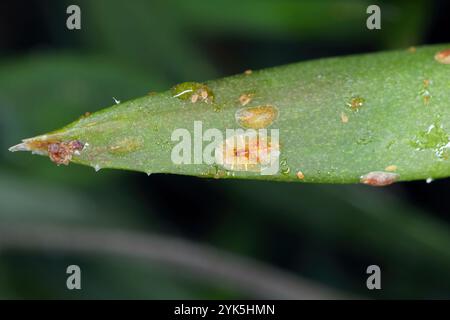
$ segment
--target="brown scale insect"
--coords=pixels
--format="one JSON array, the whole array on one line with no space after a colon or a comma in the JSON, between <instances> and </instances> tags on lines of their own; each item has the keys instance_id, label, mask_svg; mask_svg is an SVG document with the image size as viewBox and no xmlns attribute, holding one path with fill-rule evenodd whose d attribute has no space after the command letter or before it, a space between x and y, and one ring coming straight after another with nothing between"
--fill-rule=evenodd
<instances>
[{"instance_id":1,"label":"brown scale insect","mask_svg":"<svg viewBox=\"0 0 450 320\"><path fill-rule=\"evenodd\" d=\"M238 109L235 114L235 118L237 122L241 127L245 128L258 129L265 128L269 126L277 119L279 114L278 110L275 106L269 105L260 105L262 106L249 107Z\"/></svg>"},{"instance_id":2,"label":"brown scale insect","mask_svg":"<svg viewBox=\"0 0 450 320\"><path fill-rule=\"evenodd\" d=\"M373 186L386 186L391 184L397 181L399 177L399 174L391 172L375 171L366 174L360 177L360 181L361 183Z\"/></svg>"},{"instance_id":3,"label":"brown scale insect","mask_svg":"<svg viewBox=\"0 0 450 320\"><path fill-rule=\"evenodd\" d=\"M301 180L303 180L305 177L303 172L302 171L298 171L296 174L297 178Z\"/></svg>"},{"instance_id":4,"label":"brown scale insect","mask_svg":"<svg viewBox=\"0 0 450 320\"><path fill-rule=\"evenodd\" d=\"M49 143L47 147L48 154L51 161L52 161L58 165L68 165L72 159L73 154L82 151L84 147L83 143L77 140L73 140L66 142L57 142Z\"/></svg>"},{"instance_id":5,"label":"brown scale insect","mask_svg":"<svg viewBox=\"0 0 450 320\"><path fill-rule=\"evenodd\" d=\"M436 53L434 57L437 62L444 64L450 64L450 49L444 49L446 50L442 50Z\"/></svg>"}]
</instances>

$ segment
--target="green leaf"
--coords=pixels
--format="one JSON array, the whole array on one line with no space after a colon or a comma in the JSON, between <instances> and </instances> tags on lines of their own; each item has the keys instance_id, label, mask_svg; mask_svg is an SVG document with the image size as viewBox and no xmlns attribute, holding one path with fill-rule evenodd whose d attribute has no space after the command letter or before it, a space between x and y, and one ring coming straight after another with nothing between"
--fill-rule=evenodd
<instances>
[{"instance_id":1,"label":"green leaf","mask_svg":"<svg viewBox=\"0 0 450 320\"><path fill-rule=\"evenodd\" d=\"M305 62L243 74L204 83L185 83L165 92L124 102L82 118L57 131L26 140L10 150L28 150L46 154L50 145L57 143L52 152L63 151L52 158L58 163L74 162L98 168L118 168L153 173L171 173L210 177L329 183L352 183L361 181L374 185L385 185L395 181L448 177L450 173L450 137L450 114L448 107L450 99L450 66L435 58L436 53L449 46L439 45L406 50L342 57ZM280 151L278 173L271 175L263 175L258 165L176 164L171 159L173 148L181 142L171 140L172 133L179 128L187 129L192 139L191 153L194 152L194 121L201 121L203 133L210 128L217 128L225 138L226 129L267 127L269 136L279 129L279 148L274 139L269 142L268 151ZM210 142L202 142L204 151Z\"/></svg>"}]
</instances>

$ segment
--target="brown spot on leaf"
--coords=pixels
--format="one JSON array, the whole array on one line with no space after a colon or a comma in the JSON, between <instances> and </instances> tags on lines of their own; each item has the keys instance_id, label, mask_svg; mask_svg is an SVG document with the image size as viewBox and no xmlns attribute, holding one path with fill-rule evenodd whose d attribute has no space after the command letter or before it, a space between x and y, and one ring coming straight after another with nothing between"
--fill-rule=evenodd
<instances>
[{"instance_id":1,"label":"brown spot on leaf","mask_svg":"<svg viewBox=\"0 0 450 320\"><path fill-rule=\"evenodd\" d=\"M354 96L356 97L352 97L348 103L347 101L347 106L353 111L359 111L363 106L365 102L365 99L359 96Z\"/></svg>"},{"instance_id":2,"label":"brown spot on leaf","mask_svg":"<svg viewBox=\"0 0 450 320\"><path fill-rule=\"evenodd\" d=\"M244 106L251 102L252 98L253 98L254 94L250 93L244 93L246 94L242 94L239 98L239 101L242 106Z\"/></svg>"},{"instance_id":3,"label":"brown spot on leaf","mask_svg":"<svg viewBox=\"0 0 450 320\"><path fill-rule=\"evenodd\" d=\"M385 171L392 172L396 171L397 170L397 166L395 165L390 165L386 167L385 170Z\"/></svg>"},{"instance_id":4,"label":"brown spot on leaf","mask_svg":"<svg viewBox=\"0 0 450 320\"><path fill-rule=\"evenodd\" d=\"M142 147L143 143L143 139L138 137L125 137L119 139L112 144L109 148L109 153L114 154L118 154L120 155L129 153L134 152L138 150Z\"/></svg>"},{"instance_id":5,"label":"brown spot on leaf","mask_svg":"<svg viewBox=\"0 0 450 320\"><path fill-rule=\"evenodd\" d=\"M192 94L191 98L191 102L194 103L196 103L198 101L199 97L200 96L196 93L194 94Z\"/></svg>"},{"instance_id":6,"label":"brown spot on leaf","mask_svg":"<svg viewBox=\"0 0 450 320\"><path fill-rule=\"evenodd\" d=\"M196 103L198 101L206 102L207 103L211 103L213 98L212 94L211 96L209 90L205 88L202 88L198 90L191 95L191 101L192 103Z\"/></svg>"}]
</instances>

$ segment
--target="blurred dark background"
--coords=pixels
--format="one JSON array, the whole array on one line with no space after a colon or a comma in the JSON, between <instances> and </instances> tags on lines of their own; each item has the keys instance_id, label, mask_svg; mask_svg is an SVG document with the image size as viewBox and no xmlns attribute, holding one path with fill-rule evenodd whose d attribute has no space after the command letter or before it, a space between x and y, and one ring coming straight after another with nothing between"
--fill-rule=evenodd
<instances>
[{"instance_id":1,"label":"blurred dark background","mask_svg":"<svg viewBox=\"0 0 450 320\"><path fill-rule=\"evenodd\" d=\"M180 1L1 1L0 6L0 199L0 226L11 230L23 226L48 225L76 230L121 230L125 232L173 236L193 246L206 245L237 257L245 257L288 273L300 283L304 280L337 293L336 297L351 296L374 298L450 298L450 247L449 180L409 182L379 189L356 185L308 185L264 182L211 180L171 175L148 175L123 171L103 170L99 172L80 166L57 167L46 158L7 152L8 147L27 137L61 127L88 111L92 112L113 104L112 96L122 101L169 88L174 84L185 81L203 81L256 69L316 58L393 49L406 49L411 46L450 42L450 3L446 1L376 1L381 8L382 29L371 31L366 28L366 9L373 1ZM253 298L258 296L220 278L202 278L187 269L156 261L96 253L92 254L17 248L2 245L0 233L0 298L145 298L166 299ZM366 267L372 264L380 265L382 273L382 290L369 291L366 287ZM82 268L82 291L66 289L66 266L77 264ZM66 29L66 7L76 3L81 9L81 30Z\"/></svg>"}]
</instances>

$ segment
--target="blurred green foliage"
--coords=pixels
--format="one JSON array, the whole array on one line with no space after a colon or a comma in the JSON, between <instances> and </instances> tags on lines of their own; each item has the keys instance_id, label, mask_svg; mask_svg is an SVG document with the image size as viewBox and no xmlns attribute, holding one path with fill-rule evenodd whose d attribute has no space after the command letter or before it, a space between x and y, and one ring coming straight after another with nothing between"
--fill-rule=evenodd
<instances>
[{"instance_id":1,"label":"blurred green foliage","mask_svg":"<svg viewBox=\"0 0 450 320\"><path fill-rule=\"evenodd\" d=\"M56 167L47 159L26 154L8 154L7 148L22 138L57 128L89 111L95 111L111 104L113 96L121 100L168 88L175 83L188 80L201 81L245 70L335 54L386 49L420 44L428 23L431 4L425 1L398 1L382 2L384 21L383 30L371 33L365 29L365 9L370 1L254 1L234 3L227 1L133 1L133 5L104 1L74 1L82 8L82 31L68 31L65 27L67 1L39 2L50 45L19 51L3 46L0 57L0 216L0 224L54 224L114 228L173 234L265 262L345 293L374 298L450 298L450 236L448 223L407 201L402 184L381 190L360 186L311 186L243 181L214 181L174 176L157 175L153 176L119 171L95 171L81 166ZM240 298L246 296L220 283L201 282L162 266L116 257L75 255L7 250L0 252L0 298ZM72 292L65 288L65 268L70 264L79 264L83 271L83 290ZM381 266L383 290L370 293L365 287L365 269L370 263ZM11 29L6 31L13 36L25 36Z\"/></svg>"}]
</instances>

